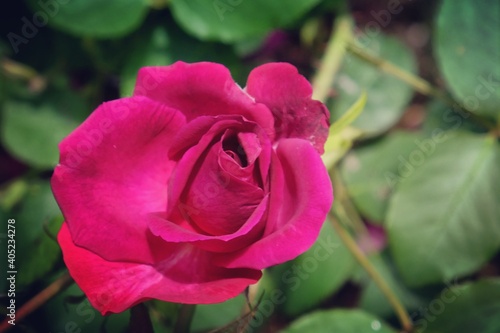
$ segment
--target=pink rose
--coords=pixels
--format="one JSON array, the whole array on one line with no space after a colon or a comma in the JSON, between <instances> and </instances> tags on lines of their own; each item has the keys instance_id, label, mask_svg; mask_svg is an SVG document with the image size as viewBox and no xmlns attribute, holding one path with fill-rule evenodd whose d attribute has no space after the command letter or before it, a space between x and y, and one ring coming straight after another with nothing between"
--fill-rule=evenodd
<instances>
[{"instance_id":1,"label":"pink rose","mask_svg":"<svg viewBox=\"0 0 500 333\"><path fill-rule=\"evenodd\" d=\"M87 120L60 144L61 157L52 179L52 187L65 219L58 238L69 273L101 313L120 312L140 302L153 298L171 302L200 304L221 302L238 295L249 285L258 281L264 268L291 260L308 249L316 239L333 199L330 180L320 157L328 132L328 111L322 103L311 99L311 85L288 63L272 63L258 67L251 72L245 90L239 87L224 66L213 63L188 64L179 62L167 67L149 67L140 69L133 97L107 102L98 107Z\"/></svg>"}]
</instances>

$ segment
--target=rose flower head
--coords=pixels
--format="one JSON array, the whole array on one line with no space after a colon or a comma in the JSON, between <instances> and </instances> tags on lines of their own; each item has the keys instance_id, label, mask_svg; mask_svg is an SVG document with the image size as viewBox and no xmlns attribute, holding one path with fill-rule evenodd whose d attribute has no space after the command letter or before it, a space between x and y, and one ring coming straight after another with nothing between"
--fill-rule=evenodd
<instances>
[{"instance_id":1,"label":"rose flower head","mask_svg":"<svg viewBox=\"0 0 500 333\"><path fill-rule=\"evenodd\" d=\"M260 278L262 269L291 260L307 250L316 239L333 201L331 182L320 156L328 134L329 112L322 103L311 99L312 89L308 81L289 63L270 63L256 68L249 74L246 88L240 89L224 66L209 62L189 64L178 62L170 66L142 68L139 72L133 96L103 103L72 133L60 143L60 160L52 178L52 189L66 221L57 236L69 272L94 307L104 314L120 312L149 299L195 304L217 303L236 296Z\"/></svg>"}]
</instances>

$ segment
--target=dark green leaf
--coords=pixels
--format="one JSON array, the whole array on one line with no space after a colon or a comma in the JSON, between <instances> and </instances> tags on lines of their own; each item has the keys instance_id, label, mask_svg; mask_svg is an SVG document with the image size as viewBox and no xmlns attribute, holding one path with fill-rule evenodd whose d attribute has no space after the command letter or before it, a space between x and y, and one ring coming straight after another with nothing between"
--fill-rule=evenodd
<instances>
[{"instance_id":1,"label":"dark green leaf","mask_svg":"<svg viewBox=\"0 0 500 333\"><path fill-rule=\"evenodd\" d=\"M77 304L65 302L65 299L69 296L81 296L83 293L77 285L73 284L69 288L52 299L43 308L45 313L43 318L46 320L47 332L96 332L94 333L107 332L111 333L118 332L126 332L127 325L129 321L129 311L125 311L119 314L114 314L104 317L94 308L86 298Z\"/></svg>"},{"instance_id":2,"label":"dark green leaf","mask_svg":"<svg viewBox=\"0 0 500 333\"><path fill-rule=\"evenodd\" d=\"M60 257L60 250L55 238L62 223L62 218L58 207L53 197L49 182L44 181L30 184L27 194L22 203L16 216L16 264L19 270L17 278L17 283L21 286L27 285L33 281L42 277L49 272Z\"/></svg>"},{"instance_id":3,"label":"dark green leaf","mask_svg":"<svg viewBox=\"0 0 500 333\"><path fill-rule=\"evenodd\" d=\"M35 24L32 30L37 30L47 24L47 23L64 31L79 36L90 36L102 38L110 38L123 36L138 27L144 18L148 10L147 2L142 0L109 0L105 1L91 0L64 0L50 1L28 0L34 13L33 19L28 21ZM43 22L41 18L45 18L45 25L37 24Z\"/></svg>"},{"instance_id":4,"label":"dark green leaf","mask_svg":"<svg viewBox=\"0 0 500 333\"><path fill-rule=\"evenodd\" d=\"M469 110L485 115L497 117L500 111L500 28L500 2L496 0L477 1L457 0L444 0L438 15L436 24L434 45L438 62L448 85L456 99Z\"/></svg>"},{"instance_id":5,"label":"dark green leaf","mask_svg":"<svg viewBox=\"0 0 500 333\"><path fill-rule=\"evenodd\" d=\"M131 51L121 75L120 91L122 96L131 96L134 88L138 71L141 67L148 66L162 66L170 64L172 60L168 52L169 38L165 29L158 27L152 31L148 31L148 35L141 38Z\"/></svg>"},{"instance_id":6,"label":"dark green leaf","mask_svg":"<svg viewBox=\"0 0 500 333\"><path fill-rule=\"evenodd\" d=\"M405 280L412 285L421 285L438 282L471 273L485 263L500 248L500 225L497 220L500 215L500 174L499 170L500 154L498 144L494 138L486 136L458 133L450 139L438 145L426 147L433 152L428 156L421 154L421 164L412 166L405 181L400 182L391 200L388 214L387 227L391 250L397 265Z\"/></svg>"},{"instance_id":7,"label":"dark green leaf","mask_svg":"<svg viewBox=\"0 0 500 333\"><path fill-rule=\"evenodd\" d=\"M190 329L194 332L217 328L225 325L236 319L242 315L245 303L245 299L243 295L241 295L222 303L207 305L197 305Z\"/></svg>"},{"instance_id":8,"label":"dark green leaf","mask_svg":"<svg viewBox=\"0 0 500 333\"><path fill-rule=\"evenodd\" d=\"M396 333L396 331L376 317L360 310L356 310L336 309L337 310L318 311L302 317L295 321L286 329L280 332L285 333L304 333L308 332L321 333L331 333L335 332L342 333Z\"/></svg>"},{"instance_id":9,"label":"dark green leaf","mask_svg":"<svg viewBox=\"0 0 500 333\"><path fill-rule=\"evenodd\" d=\"M429 303L425 313L420 320L416 321L417 332L436 333L452 333L463 332L486 333L495 333L500 332L500 279L489 279L459 286L453 286L442 291L434 300Z\"/></svg>"},{"instance_id":10,"label":"dark green leaf","mask_svg":"<svg viewBox=\"0 0 500 333\"><path fill-rule=\"evenodd\" d=\"M279 270L273 272L275 277L281 284L281 289L284 293L286 300L283 306L283 311L288 315L293 316L312 308L329 297L344 284L351 274L355 266L355 262L353 257L344 245L335 231L329 218L328 217L324 224L319 237L311 249L298 257L296 259L281 266Z\"/></svg>"},{"instance_id":11,"label":"dark green leaf","mask_svg":"<svg viewBox=\"0 0 500 333\"><path fill-rule=\"evenodd\" d=\"M261 36L274 29L287 26L291 24L320 2L319 0L306 0L298 2L294 0L256 0L252 1L238 0L216 0L212 1L198 0L172 0L172 10L175 18L186 31L203 40L217 40L225 42L232 42L255 36Z\"/></svg>"},{"instance_id":12,"label":"dark green leaf","mask_svg":"<svg viewBox=\"0 0 500 333\"><path fill-rule=\"evenodd\" d=\"M86 103L79 97L68 91L61 90L51 91L40 97L40 101L17 101L11 100L6 102L3 112L3 120L1 124L1 138L4 145L12 155L37 168L52 168L57 164L59 157L58 145L61 140L77 127L87 114Z\"/></svg>"}]
</instances>

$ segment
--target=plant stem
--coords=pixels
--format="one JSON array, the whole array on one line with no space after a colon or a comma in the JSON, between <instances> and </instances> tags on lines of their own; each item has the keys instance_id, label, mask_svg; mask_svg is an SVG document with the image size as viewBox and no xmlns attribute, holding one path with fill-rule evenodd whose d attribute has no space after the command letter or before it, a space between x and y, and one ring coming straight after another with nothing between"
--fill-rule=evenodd
<instances>
[{"instance_id":1,"label":"plant stem","mask_svg":"<svg viewBox=\"0 0 500 333\"><path fill-rule=\"evenodd\" d=\"M22 306L16 313L16 325L20 321L25 317L37 309L48 301L53 297L60 292L64 290L68 287L74 282L70 275L66 272L46 288L39 293ZM6 331L15 326L8 323L10 319L8 316L0 325L0 333L6 332Z\"/></svg>"},{"instance_id":2,"label":"plant stem","mask_svg":"<svg viewBox=\"0 0 500 333\"><path fill-rule=\"evenodd\" d=\"M358 262L365 270L382 292L394 309L405 332L410 332L412 329L412 322L406 310L396 295L391 289L380 274L374 267L352 237L339 222L336 217L332 217L332 222L333 226L346 246Z\"/></svg>"},{"instance_id":3,"label":"plant stem","mask_svg":"<svg viewBox=\"0 0 500 333\"><path fill-rule=\"evenodd\" d=\"M322 61L318 70L312 81L313 89L313 99L325 102L329 95L335 76L339 69L346 51L346 46L352 34L352 19L346 14L337 17L334 24L332 33L327 45Z\"/></svg>"},{"instance_id":4,"label":"plant stem","mask_svg":"<svg viewBox=\"0 0 500 333\"><path fill-rule=\"evenodd\" d=\"M331 175L333 186L334 186L336 199L334 203L334 208L335 213L341 215L342 219L348 220L350 224L357 235L362 235L367 233L366 227L362 220L349 196L349 194L337 170L333 168L330 173Z\"/></svg>"},{"instance_id":5,"label":"plant stem","mask_svg":"<svg viewBox=\"0 0 500 333\"><path fill-rule=\"evenodd\" d=\"M176 324L175 323L174 333L184 333L189 332L190 327L195 311L196 305L190 304L182 304L180 309L179 312Z\"/></svg>"},{"instance_id":6,"label":"plant stem","mask_svg":"<svg viewBox=\"0 0 500 333\"><path fill-rule=\"evenodd\" d=\"M404 70L390 62L376 56L366 51L362 48L354 44L353 40L349 40L346 46L347 50L361 59L375 66L384 72L389 74L406 83L421 94L434 97L439 99L453 108L453 111L461 113L457 109L467 113L473 119L484 127L490 129L494 128L492 125L466 108L460 105L447 94L441 90L437 88L427 81L420 77Z\"/></svg>"},{"instance_id":7,"label":"plant stem","mask_svg":"<svg viewBox=\"0 0 500 333\"><path fill-rule=\"evenodd\" d=\"M393 64L366 51L362 48L357 46L352 42L347 43L347 50L362 59L374 65L383 71L394 76L410 85L417 91L425 95L433 96L442 99L447 99L448 97L441 91L434 87L427 81L415 75L404 70Z\"/></svg>"}]
</instances>

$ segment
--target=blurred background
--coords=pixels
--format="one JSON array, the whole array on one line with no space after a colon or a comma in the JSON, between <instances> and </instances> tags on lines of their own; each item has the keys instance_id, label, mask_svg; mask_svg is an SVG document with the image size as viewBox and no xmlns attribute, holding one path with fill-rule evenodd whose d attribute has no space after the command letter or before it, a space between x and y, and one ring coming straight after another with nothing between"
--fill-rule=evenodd
<instances>
[{"instance_id":1,"label":"blurred background","mask_svg":"<svg viewBox=\"0 0 500 333\"><path fill-rule=\"evenodd\" d=\"M0 312L7 313L9 285L4 277L7 265L7 220L16 219L16 306L24 304L66 272L55 237L63 220L48 183L58 159L58 143L84 120L101 102L131 95L139 67L167 65L179 60L187 62L210 61L224 64L243 88L248 74L256 65L276 61L293 63L305 77L314 79L329 44L335 43L346 51L337 56L339 69L331 73L333 82L326 102L330 110L332 122L341 117L366 91L367 98L362 114L349 127L335 137L339 153L329 162L336 198L332 215L326 222L319 240L310 251L293 261L267 270L252 299L254 305L260 299L262 308L251 314L243 295L223 304L197 306L190 329L194 332L240 332L281 332L397 332L401 326L391 305L342 242L331 220L340 221L384 280L398 296L415 325L415 332L500 332L500 171L498 139L500 131L500 1L404 0L373 1L351 0L107 0L26 0L5 2L0 15L0 249L1 259ZM104 318L92 308L79 288L73 284L13 327L1 326L15 332L140 332L129 327L130 311ZM155 332L172 332L181 307L151 300L147 305ZM330 255L319 262L314 254L319 249Z\"/></svg>"}]
</instances>

